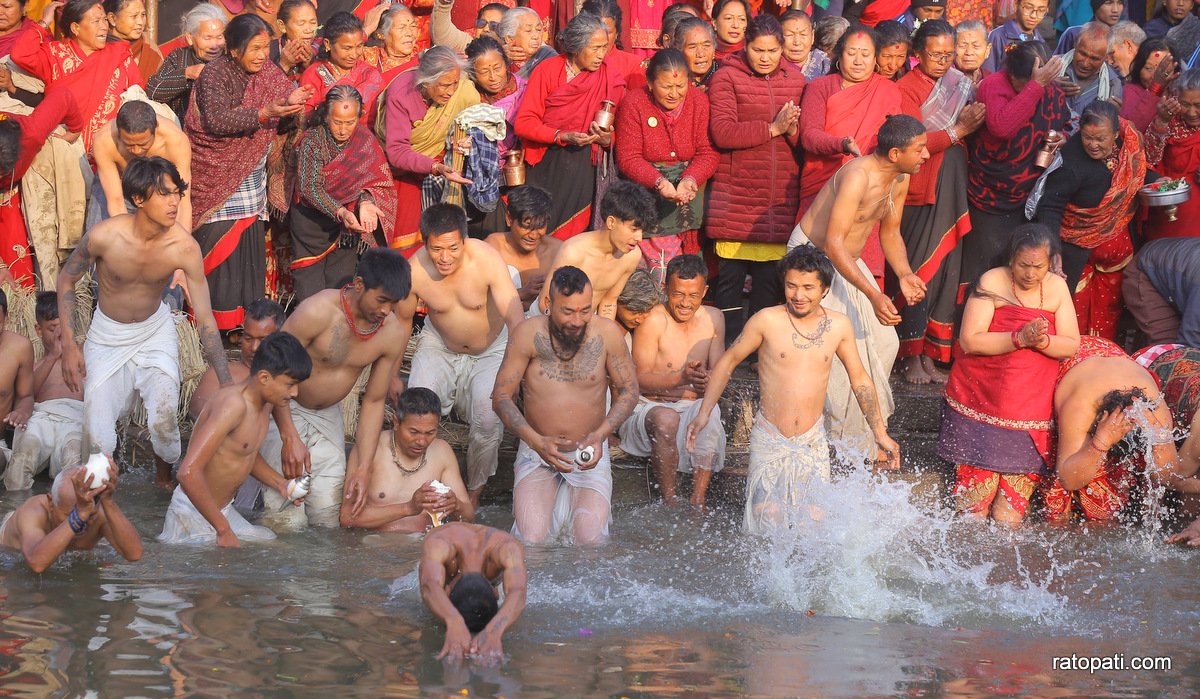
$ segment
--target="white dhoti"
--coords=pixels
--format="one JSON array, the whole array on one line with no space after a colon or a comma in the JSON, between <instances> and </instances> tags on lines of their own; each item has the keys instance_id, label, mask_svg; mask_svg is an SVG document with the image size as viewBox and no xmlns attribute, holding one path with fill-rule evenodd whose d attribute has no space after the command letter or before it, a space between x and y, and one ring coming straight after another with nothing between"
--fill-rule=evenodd
<instances>
[{"instance_id":1,"label":"white dhoti","mask_svg":"<svg viewBox=\"0 0 1200 699\"><path fill-rule=\"evenodd\" d=\"M122 323L112 320L97 307L83 349L86 368L84 395L84 426L93 450L112 455L116 448L116 423L133 408L135 391L145 404L150 438L155 454L164 461L173 464L179 460L181 448L177 412L179 407L180 377L177 334L172 315L165 304L160 304L156 312L144 321L133 323Z\"/></svg>"},{"instance_id":2,"label":"white dhoti","mask_svg":"<svg viewBox=\"0 0 1200 699\"><path fill-rule=\"evenodd\" d=\"M591 469L561 473L544 463L539 455L521 440L514 463L514 515L513 536L530 543L547 543L560 539L581 544L599 543L607 538L611 518L612 476L609 449L606 441L596 466Z\"/></svg>"},{"instance_id":3,"label":"white dhoti","mask_svg":"<svg viewBox=\"0 0 1200 699\"><path fill-rule=\"evenodd\" d=\"M748 532L756 533L787 526L802 511L807 517L807 505L812 504L808 493L814 478L828 484L831 474L829 446L823 421L817 420L807 432L793 437L785 437L760 412L756 415L749 441L749 465L746 486L747 499L744 516L744 527Z\"/></svg>"},{"instance_id":4,"label":"white dhoti","mask_svg":"<svg viewBox=\"0 0 1200 699\"><path fill-rule=\"evenodd\" d=\"M68 398L59 398L36 403L26 427L15 432L11 459L4 476L4 484L7 490L26 490L31 489L35 475L49 467L49 475L53 478L66 466L82 463L84 402Z\"/></svg>"},{"instance_id":5,"label":"white dhoti","mask_svg":"<svg viewBox=\"0 0 1200 699\"><path fill-rule=\"evenodd\" d=\"M195 507L181 486L175 489L165 517L163 529L157 541L172 544L210 544L216 542L216 530ZM227 520L233 533L242 541L267 541L276 539L275 534L268 528L251 524L238 513L231 502L221 509L221 513Z\"/></svg>"},{"instance_id":6,"label":"white dhoti","mask_svg":"<svg viewBox=\"0 0 1200 699\"><path fill-rule=\"evenodd\" d=\"M283 512L278 512L285 500L276 490L263 488L264 513L263 523L278 531L302 529L307 525L329 527L338 527L346 474L345 436L340 402L321 410L309 410L292 400L291 411L294 425L310 455L312 482L309 493L301 506L284 508ZM281 441L278 431L269 431L260 453L272 469L282 474Z\"/></svg>"},{"instance_id":7,"label":"white dhoti","mask_svg":"<svg viewBox=\"0 0 1200 699\"><path fill-rule=\"evenodd\" d=\"M480 490L496 471L499 450L504 428L492 406L491 395L504 354L508 335L505 327L488 347L476 355L456 353L447 348L432 322L427 322L420 334L411 365L409 388L427 387L440 397L443 417L453 414L470 425L466 465L468 490Z\"/></svg>"},{"instance_id":8,"label":"white dhoti","mask_svg":"<svg viewBox=\"0 0 1200 699\"><path fill-rule=\"evenodd\" d=\"M633 456L644 457L651 456L653 447L647 420L651 411L658 407L673 411L678 415L678 426L675 437L675 443L679 456L677 471L690 474L694 467L718 473L724 466L726 438L719 407L715 405L710 413L708 423L698 436L694 453L687 452L686 443L687 427L699 413L702 401L697 399L668 402L659 402L641 397L633 412L619 430L620 448Z\"/></svg>"},{"instance_id":9,"label":"white dhoti","mask_svg":"<svg viewBox=\"0 0 1200 699\"><path fill-rule=\"evenodd\" d=\"M899 349L899 339L894 327L882 325L875 316L874 308L865 294L835 271L829 292L822 302L823 307L849 316L854 333L859 356L874 385L883 419L886 425L896 406L888 380ZM835 356L830 372L826 394L825 409L829 438L842 459L861 460L864 456L875 457L876 449L873 433L854 396L844 365ZM797 224L788 243L789 248L811 242ZM865 263L859 258L856 263L861 274L874 286L874 277Z\"/></svg>"}]
</instances>

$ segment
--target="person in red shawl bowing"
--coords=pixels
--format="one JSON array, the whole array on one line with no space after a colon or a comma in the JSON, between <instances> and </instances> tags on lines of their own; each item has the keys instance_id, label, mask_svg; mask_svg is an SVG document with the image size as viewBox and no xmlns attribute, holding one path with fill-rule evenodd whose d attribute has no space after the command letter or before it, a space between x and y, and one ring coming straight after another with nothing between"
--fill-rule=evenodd
<instances>
[{"instance_id":1,"label":"person in red shawl bowing","mask_svg":"<svg viewBox=\"0 0 1200 699\"><path fill-rule=\"evenodd\" d=\"M1200 219L1200 194L1195 191L1200 184L1200 94L1200 67L1186 70L1173 82L1168 96L1159 103L1156 116L1145 132L1145 142L1148 165L1164 177L1184 179L1193 187L1192 197L1178 206L1172 221L1164 206L1152 208L1144 230L1149 239L1197 236L1196 222Z\"/></svg>"},{"instance_id":2,"label":"person in red shawl bowing","mask_svg":"<svg viewBox=\"0 0 1200 699\"><path fill-rule=\"evenodd\" d=\"M209 63L196 81L184 125L193 147L192 174L193 230L204 257L204 270L210 286L213 311L220 329L227 330L241 325L245 307L267 291L267 254L264 222L267 215L266 158L280 120L300 114L311 88L296 88L277 65L268 60L270 34L265 21L254 15L239 15L224 30L229 54Z\"/></svg>"},{"instance_id":3,"label":"person in red shawl bowing","mask_svg":"<svg viewBox=\"0 0 1200 699\"><path fill-rule=\"evenodd\" d=\"M34 268L27 227L21 208L19 184L37 154L52 132L62 123L70 133L78 133L84 127L84 119L74 100L73 93L64 88L50 90L30 116L0 113L0 284L10 280L32 290L35 285Z\"/></svg>"},{"instance_id":4,"label":"person in red shawl bowing","mask_svg":"<svg viewBox=\"0 0 1200 699\"><path fill-rule=\"evenodd\" d=\"M142 80L146 81L155 74L163 62L163 58L156 45L145 37L147 18L146 5L143 0L104 0L104 7L110 30L108 39L114 43L126 42L140 73Z\"/></svg>"},{"instance_id":5,"label":"person in red shawl bowing","mask_svg":"<svg viewBox=\"0 0 1200 699\"><path fill-rule=\"evenodd\" d=\"M1138 189L1159 176L1148 170L1141 136L1131 123L1118 117L1118 107L1110 103L1096 101L1085 108L1081 115L1079 132L1072 136L1044 175L1044 190L1038 199L1039 186L1026 204L1027 215L1036 209L1036 220L1058 231L1063 244L1062 265L1068 287L1072 291L1082 333L1115 339L1118 320L1122 310L1121 289L1123 270L1132 260L1134 250L1128 227L1138 206Z\"/></svg>"},{"instance_id":6,"label":"person in red shawl bowing","mask_svg":"<svg viewBox=\"0 0 1200 699\"><path fill-rule=\"evenodd\" d=\"M955 499L960 512L1011 523L1021 522L1038 483L1051 471L1053 388L1060 361L1072 356L1080 343L1075 314L1065 282L1049 271L1052 257L1059 249L1058 237L1041 224L1024 224L1014 232L1008 254L1009 264L986 272L968 298L961 325L961 332L944 398L937 455L957 466Z\"/></svg>"},{"instance_id":7,"label":"person in red shawl bowing","mask_svg":"<svg viewBox=\"0 0 1200 699\"><path fill-rule=\"evenodd\" d=\"M120 95L130 86L144 84L127 44L118 41L107 42L109 28L103 7L97 0L68 0L57 23L67 38L55 41L41 23L20 36L13 45L11 59L16 65L44 82L48 90L53 86L59 86L72 91L76 103L86 120L82 133L84 148L90 152L93 137L97 131L114 118L120 103Z\"/></svg>"},{"instance_id":8,"label":"person in red shawl bowing","mask_svg":"<svg viewBox=\"0 0 1200 699\"><path fill-rule=\"evenodd\" d=\"M602 22L591 14L580 14L571 20L558 39L564 55L546 59L533 71L514 123L514 129L525 145L528 184L540 187L552 194L553 206L548 230L553 236L564 240L588 229L591 220L600 150L612 147L613 127L600 128L593 119L605 100L617 105L625 94L625 80L605 60L609 44L608 34Z\"/></svg>"},{"instance_id":9,"label":"person in red shawl bowing","mask_svg":"<svg viewBox=\"0 0 1200 699\"><path fill-rule=\"evenodd\" d=\"M373 102L383 87L381 74L375 67L362 59L365 39L361 22L350 12L336 12L326 23L322 29L322 47L316 61L305 70L298 84L311 87L313 92L305 106L305 112L311 112L322 104L329 89L339 85L355 87L365 105ZM360 110L362 120L366 124L367 110Z\"/></svg>"},{"instance_id":10,"label":"person in red shawl bowing","mask_svg":"<svg viewBox=\"0 0 1200 699\"><path fill-rule=\"evenodd\" d=\"M382 232L392 230L396 213L396 198L389 167L380 145L369 129L358 122L364 107L361 95L351 85L337 85L330 89L314 116L316 124L307 130L299 144L297 202L288 210L294 257L290 266L297 303L324 289L337 288L353 278L360 250L375 246L383 239Z\"/></svg>"}]
</instances>

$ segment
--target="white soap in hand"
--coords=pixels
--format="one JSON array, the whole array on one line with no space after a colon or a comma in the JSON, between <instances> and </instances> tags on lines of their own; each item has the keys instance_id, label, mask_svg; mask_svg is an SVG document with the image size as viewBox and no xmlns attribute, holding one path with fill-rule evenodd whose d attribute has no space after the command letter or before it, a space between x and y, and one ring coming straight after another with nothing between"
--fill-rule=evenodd
<instances>
[{"instance_id":1,"label":"white soap in hand","mask_svg":"<svg viewBox=\"0 0 1200 699\"><path fill-rule=\"evenodd\" d=\"M101 453L95 453L90 456L84 467L86 473L85 482L90 489L98 488L106 484L109 479L109 473L110 463L107 457Z\"/></svg>"},{"instance_id":2,"label":"white soap in hand","mask_svg":"<svg viewBox=\"0 0 1200 699\"><path fill-rule=\"evenodd\" d=\"M430 482L431 488L440 495L444 495L452 492L450 487L436 479ZM437 513L425 509L425 513L431 518L433 527L437 527L444 524L445 513Z\"/></svg>"},{"instance_id":3,"label":"white soap in hand","mask_svg":"<svg viewBox=\"0 0 1200 699\"><path fill-rule=\"evenodd\" d=\"M445 484L436 479L431 482L431 486L439 495L443 495L447 494L451 492L451 488Z\"/></svg>"}]
</instances>

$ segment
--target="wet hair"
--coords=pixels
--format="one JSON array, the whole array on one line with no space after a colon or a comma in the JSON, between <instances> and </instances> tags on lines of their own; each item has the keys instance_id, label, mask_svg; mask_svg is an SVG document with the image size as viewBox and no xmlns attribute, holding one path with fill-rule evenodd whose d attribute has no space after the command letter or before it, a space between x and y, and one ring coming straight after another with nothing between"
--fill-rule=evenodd
<instances>
[{"instance_id":1,"label":"wet hair","mask_svg":"<svg viewBox=\"0 0 1200 699\"><path fill-rule=\"evenodd\" d=\"M674 39L676 27L687 18L699 19L691 6L684 3L678 3L667 7L663 14L660 36L658 42L659 46L663 48L670 47L676 47Z\"/></svg>"},{"instance_id":2,"label":"wet hair","mask_svg":"<svg viewBox=\"0 0 1200 699\"><path fill-rule=\"evenodd\" d=\"M707 265L700 256L691 254L682 254L671 259L665 269L664 279L668 284L672 276L681 280L689 280L699 277L707 282Z\"/></svg>"},{"instance_id":3,"label":"wet hair","mask_svg":"<svg viewBox=\"0 0 1200 699\"><path fill-rule=\"evenodd\" d=\"M523 227L530 229L546 228L549 224L552 208L552 199L550 194L545 190L532 185L524 185L510 190L507 196L507 210L509 218Z\"/></svg>"},{"instance_id":4,"label":"wet hair","mask_svg":"<svg viewBox=\"0 0 1200 699\"><path fill-rule=\"evenodd\" d=\"M55 291L41 291L36 294L35 301L35 319L37 323L42 323L52 321L59 318L59 311L57 295Z\"/></svg>"},{"instance_id":5,"label":"wet hair","mask_svg":"<svg viewBox=\"0 0 1200 699\"><path fill-rule=\"evenodd\" d=\"M912 36L912 48L914 52L920 52L924 50L929 40L933 38L945 36L949 37L953 43L956 38L956 30L945 20L938 19L924 21Z\"/></svg>"},{"instance_id":6,"label":"wet hair","mask_svg":"<svg viewBox=\"0 0 1200 699\"><path fill-rule=\"evenodd\" d=\"M1031 78L1033 70L1039 58L1043 63L1049 59L1049 52L1044 42L1037 40L1020 42L1009 50L1003 62L1003 69L1007 71L1010 77L1019 80L1027 80Z\"/></svg>"},{"instance_id":7,"label":"wet hair","mask_svg":"<svg viewBox=\"0 0 1200 699\"><path fill-rule=\"evenodd\" d=\"M509 66L509 59L502 45L494 38L486 35L475 39L468 43L465 49L465 53L468 64L468 70L473 76L474 70L474 62L480 57L492 52L498 53L502 60L505 66Z\"/></svg>"},{"instance_id":8,"label":"wet hair","mask_svg":"<svg viewBox=\"0 0 1200 699\"><path fill-rule=\"evenodd\" d=\"M841 57L849 40L856 36L865 36L871 41L876 58L882 45L878 34L871 28L861 25L855 25L848 28L839 38L830 55L831 63L830 74L841 72Z\"/></svg>"},{"instance_id":9,"label":"wet hair","mask_svg":"<svg viewBox=\"0 0 1200 699\"><path fill-rule=\"evenodd\" d=\"M203 2L198 4L182 16L180 26L181 34L188 35L194 35L199 29L201 24L210 21L219 21L223 28L227 23L226 15L220 9L211 3Z\"/></svg>"},{"instance_id":10,"label":"wet hair","mask_svg":"<svg viewBox=\"0 0 1200 699\"><path fill-rule=\"evenodd\" d=\"M587 47L592 37L599 31L607 31L598 17L588 13L580 13L575 16L558 35L558 42L563 54L567 56L575 56Z\"/></svg>"},{"instance_id":11,"label":"wet hair","mask_svg":"<svg viewBox=\"0 0 1200 699\"><path fill-rule=\"evenodd\" d=\"M255 353L250 366L250 374L254 375L261 371L266 371L273 376L285 375L297 381L303 381L309 378L312 370L312 361L304 347L296 337L287 332L278 331L271 334L264 339Z\"/></svg>"},{"instance_id":12,"label":"wet hair","mask_svg":"<svg viewBox=\"0 0 1200 699\"><path fill-rule=\"evenodd\" d=\"M1159 51L1167 51L1171 59L1175 60L1178 65L1182 65L1177 53L1165 38L1148 38L1138 46L1138 50L1131 64L1129 75L1130 80L1140 85L1140 74L1153 53Z\"/></svg>"},{"instance_id":13,"label":"wet hair","mask_svg":"<svg viewBox=\"0 0 1200 699\"><path fill-rule=\"evenodd\" d=\"M382 14L376 33L379 38L385 37L389 34L394 23L397 15L405 13L413 15L412 10L405 5L397 3L392 5L387 11Z\"/></svg>"},{"instance_id":14,"label":"wet hair","mask_svg":"<svg viewBox=\"0 0 1200 699\"><path fill-rule=\"evenodd\" d=\"M581 7L581 12L591 14L602 20L607 19L613 20L616 28L617 36L615 46L619 49L623 48L620 37L622 32L623 14L616 0L585 0Z\"/></svg>"},{"instance_id":15,"label":"wet hair","mask_svg":"<svg viewBox=\"0 0 1200 699\"><path fill-rule=\"evenodd\" d=\"M7 315L8 311L8 299L6 293L0 288L0 311Z\"/></svg>"},{"instance_id":16,"label":"wet hair","mask_svg":"<svg viewBox=\"0 0 1200 699\"><path fill-rule=\"evenodd\" d=\"M814 22L814 41L813 48L818 49L832 56L836 45L850 26L850 21L840 16L826 16Z\"/></svg>"},{"instance_id":17,"label":"wet hair","mask_svg":"<svg viewBox=\"0 0 1200 699\"><path fill-rule=\"evenodd\" d=\"M506 11L500 21L497 25L495 31L496 36L502 39L510 39L515 36L520 26L523 19L530 17L537 19L540 23L541 19L537 12L527 7L515 7Z\"/></svg>"},{"instance_id":18,"label":"wet hair","mask_svg":"<svg viewBox=\"0 0 1200 699\"><path fill-rule=\"evenodd\" d=\"M685 75L689 74L686 58L679 49L669 48L660 50L650 59L646 68L646 76L647 82L653 82L663 71L678 70Z\"/></svg>"},{"instance_id":19,"label":"wet hair","mask_svg":"<svg viewBox=\"0 0 1200 699\"><path fill-rule=\"evenodd\" d=\"M324 99L311 116L308 123L310 127L325 123L334 103L341 102L349 102L357 105L359 116L363 114L364 107L362 94L352 85L341 83L331 87L326 94Z\"/></svg>"},{"instance_id":20,"label":"wet hair","mask_svg":"<svg viewBox=\"0 0 1200 699\"><path fill-rule=\"evenodd\" d=\"M63 7L56 25L66 38L75 38L71 25L77 23L81 23L84 15L94 7L99 6L103 9L103 3L99 0L69 0Z\"/></svg>"},{"instance_id":21,"label":"wet hair","mask_svg":"<svg viewBox=\"0 0 1200 699\"><path fill-rule=\"evenodd\" d=\"M687 35L692 31L699 28L704 29L707 33L709 38L715 42L715 31L711 24L699 18L691 16L686 16L674 25L670 40L671 47L682 51L681 47L685 42Z\"/></svg>"},{"instance_id":22,"label":"wet hair","mask_svg":"<svg viewBox=\"0 0 1200 699\"><path fill-rule=\"evenodd\" d=\"M802 273L815 272L823 288L830 288L834 272L834 268L831 262L824 252L807 242L792 249L779 261L778 266L781 281L785 280L789 271L796 271Z\"/></svg>"},{"instance_id":23,"label":"wet hair","mask_svg":"<svg viewBox=\"0 0 1200 699\"><path fill-rule=\"evenodd\" d=\"M892 149L904 149L916 138L925 133L925 127L920 121L910 115L902 114L894 114L886 117L884 122L879 131L876 152L880 156L886 157Z\"/></svg>"},{"instance_id":24,"label":"wet hair","mask_svg":"<svg viewBox=\"0 0 1200 699\"><path fill-rule=\"evenodd\" d=\"M131 100L120 107L116 117L116 125L119 130L131 134L140 134L146 132L155 133L157 128L157 114L148 102L141 100Z\"/></svg>"},{"instance_id":25,"label":"wet hair","mask_svg":"<svg viewBox=\"0 0 1200 699\"><path fill-rule=\"evenodd\" d=\"M463 239L467 239L467 232L468 222L466 213L463 208L453 204L445 203L439 203L431 206L422 212L419 219L419 229L421 233L423 242L427 243L431 237L448 233L458 232Z\"/></svg>"},{"instance_id":26,"label":"wet hair","mask_svg":"<svg viewBox=\"0 0 1200 699\"><path fill-rule=\"evenodd\" d=\"M359 18L349 12L340 11L333 14L326 22L320 31L320 37L332 45L341 37L348 34L363 34L363 26ZM318 55L318 59L328 59L330 54L322 42Z\"/></svg>"},{"instance_id":27,"label":"wet hair","mask_svg":"<svg viewBox=\"0 0 1200 699\"><path fill-rule=\"evenodd\" d=\"M1140 386L1127 389L1116 389L1108 392L1101 397L1092 423L1087 432L1089 438L1094 437L1100 423L1107 414L1121 412L1131 407L1137 402L1151 400ZM1138 453L1144 453L1147 437L1142 426L1135 422L1134 427L1115 444L1110 447L1108 457L1116 461L1123 461Z\"/></svg>"},{"instance_id":28,"label":"wet hair","mask_svg":"<svg viewBox=\"0 0 1200 699\"><path fill-rule=\"evenodd\" d=\"M745 15L748 22L753 16L753 11L750 3L745 0L717 0L713 8L711 15L714 23L716 19L729 4L736 3L741 5L745 11Z\"/></svg>"},{"instance_id":29,"label":"wet hair","mask_svg":"<svg viewBox=\"0 0 1200 699\"><path fill-rule=\"evenodd\" d=\"M763 14L755 17L749 21L746 31L744 39L746 45L757 39L765 36L774 37L779 43L781 47L784 42L782 24L772 15Z\"/></svg>"},{"instance_id":30,"label":"wet hair","mask_svg":"<svg viewBox=\"0 0 1200 699\"><path fill-rule=\"evenodd\" d=\"M1010 266L1016 259L1017 255L1023 251L1036 249L1047 248L1051 259L1056 255L1061 253L1061 243L1057 233L1044 224L1030 222L1016 227L1013 231L1003 258L995 261L994 266Z\"/></svg>"},{"instance_id":31,"label":"wet hair","mask_svg":"<svg viewBox=\"0 0 1200 699\"><path fill-rule=\"evenodd\" d=\"M550 281L550 295L564 295L568 296L581 293L590 286L590 279L582 270L575 266L565 265L555 270Z\"/></svg>"},{"instance_id":32,"label":"wet hair","mask_svg":"<svg viewBox=\"0 0 1200 699\"><path fill-rule=\"evenodd\" d=\"M600 205L600 215L603 220L611 216L621 221L630 222L647 235L653 234L657 227L659 218L655 199L645 187L626 180L621 180L611 186L602 198Z\"/></svg>"},{"instance_id":33,"label":"wet hair","mask_svg":"<svg viewBox=\"0 0 1200 699\"><path fill-rule=\"evenodd\" d=\"M264 33L270 36L271 32L266 22L255 14L244 14L233 18L226 26L224 32L227 51L231 53L235 51L241 53L245 51L249 43L256 37ZM304 3L309 0L299 0Z\"/></svg>"},{"instance_id":34,"label":"wet hair","mask_svg":"<svg viewBox=\"0 0 1200 699\"><path fill-rule=\"evenodd\" d=\"M364 290L379 289L389 296L398 300L406 299L411 291L411 270L409 262L401 253L394 249L378 247L368 249L363 255L356 268L355 277L362 280Z\"/></svg>"},{"instance_id":35,"label":"wet hair","mask_svg":"<svg viewBox=\"0 0 1200 699\"><path fill-rule=\"evenodd\" d=\"M877 24L874 29L878 37L878 47L881 48L898 44L911 45L912 40L910 30L898 21L892 20L884 20Z\"/></svg>"},{"instance_id":36,"label":"wet hair","mask_svg":"<svg viewBox=\"0 0 1200 699\"><path fill-rule=\"evenodd\" d=\"M22 148L20 142L22 134L21 126L15 120L7 119L0 122L0 173L10 179L15 173L16 164L19 159ZM7 182L8 187L15 186L15 182Z\"/></svg>"},{"instance_id":37,"label":"wet hair","mask_svg":"<svg viewBox=\"0 0 1200 699\"><path fill-rule=\"evenodd\" d=\"M662 302L662 294L653 274L646 268L638 268L633 271L627 280L617 300L617 305L635 313L646 312Z\"/></svg>"},{"instance_id":38,"label":"wet hair","mask_svg":"<svg viewBox=\"0 0 1200 699\"><path fill-rule=\"evenodd\" d=\"M423 88L435 83L443 77L455 70L462 72L466 67L464 59L460 58L454 51L445 46L435 46L421 53L414 83L419 88Z\"/></svg>"},{"instance_id":39,"label":"wet hair","mask_svg":"<svg viewBox=\"0 0 1200 699\"><path fill-rule=\"evenodd\" d=\"M429 388L421 387L411 387L401 393L395 407L395 421L397 425L408 415L419 416L432 414L440 417L441 411L441 403L438 395Z\"/></svg>"},{"instance_id":40,"label":"wet hair","mask_svg":"<svg viewBox=\"0 0 1200 699\"><path fill-rule=\"evenodd\" d=\"M449 599L462 618L469 633L476 634L483 630L499 610L496 593L490 582L481 573L465 573L457 580L449 592Z\"/></svg>"},{"instance_id":41,"label":"wet hair","mask_svg":"<svg viewBox=\"0 0 1200 699\"><path fill-rule=\"evenodd\" d=\"M1118 108L1112 102L1096 100L1085 107L1080 116L1080 127L1089 126L1107 125L1116 133L1120 133L1120 120Z\"/></svg>"},{"instance_id":42,"label":"wet hair","mask_svg":"<svg viewBox=\"0 0 1200 699\"><path fill-rule=\"evenodd\" d=\"M276 328L281 328L285 320L284 308L277 302L271 299L265 298L259 298L249 304L245 309L245 318L249 320L261 321L270 320L275 323Z\"/></svg>"},{"instance_id":43,"label":"wet hair","mask_svg":"<svg viewBox=\"0 0 1200 699\"><path fill-rule=\"evenodd\" d=\"M310 0L283 0L277 12L276 17L278 20L286 24L291 18L295 11L307 5L311 7L316 11L316 8Z\"/></svg>"},{"instance_id":44,"label":"wet hair","mask_svg":"<svg viewBox=\"0 0 1200 699\"><path fill-rule=\"evenodd\" d=\"M173 182L181 194L187 190L189 184L184 182L175 164L159 156L132 158L121 178L123 196L133 202L135 197L145 202L155 192L164 195L168 193L163 183L164 176Z\"/></svg>"}]
</instances>

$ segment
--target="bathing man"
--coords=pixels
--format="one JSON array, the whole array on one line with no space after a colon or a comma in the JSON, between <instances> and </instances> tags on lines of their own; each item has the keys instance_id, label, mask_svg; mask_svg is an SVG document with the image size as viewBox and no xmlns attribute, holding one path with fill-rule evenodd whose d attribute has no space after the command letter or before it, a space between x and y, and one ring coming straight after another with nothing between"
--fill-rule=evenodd
<instances>
[{"instance_id":1,"label":"bathing man","mask_svg":"<svg viewBox=\"0 0 1200 699\"><path fill-rule=\"evenodd\" d=\"M427 387L440 397L443 416L455 411L470 427L467 455L467 487L473 509L478 506L480 495L488 479L495 474L503 426L491 406L491 393L509 335L523 319L523 307L500 253L485 242L466 237L467 218L462 208L449 204L432 205L421 214L419 226L425 245L412 257L412 294L426 303L429 312L412 360L409 387ZM408 299L408 307L415 306L415 298Z\"/></svg>"},{"instance_id":2,"label":"bathing man","mask_svg":"<svg viewBox=\"0 0 1200 699\"><path fill-rule=\"evenodd\" d=\"M84 390L85 431L92 449L111 455L116 446L116 423L128 410L135 390L146 406L150 438L157 460L156 484L164 487L171 484L171 466L179 459L181 447L177 417L180 387L178 344L173 317L161 297L176 270L182 270L190 292L192 310L205 358L223 386L232 383L225 354L212 309L199 246L177 218L180 200L187 187L173 164L160 157L133 159L122 176L123 193L137 208L136 214L123 214L104 220L85 233L56 279L61 327L62 369L67 386L73 391ZM76 282L94 265L99 288L98 303L82 352L76 344Z\"/></svg>"},{"instance_id":3,"label":"bathing man","mask_svg":"<svg viewBox=\"0 0 1200 699\"><path fill-rule=\"evenodd\" d=\"M174 164L185 182L190 182L192 152L189 138L175 123L158 115L147 101L135 100L122 105L115 118L96 134L92 151L96 164L98 188L103 196L98 198L103 214L101 218L127 213L126 198L122 192L121 177L132 158L159 156ZM185 190L179 204L177 218L185 227L191 224L192 213L190 196Z\"/></svg>"},{"instance_id":4,"label":"bathing man","mask_svg":"<svg viewBox=\"0 0 1200 699\"><path fill-rule=\"evenodd\" d=\"M553 261L562 241L547 234L552 202L550 195L543 189L530 185L513 188L506 197L507 209L505 215L508 231L492 233L485 241L499 252L517 288L523 309L528 309L539 296Z\"/></svg>"},{"instance_id":5,"label":"bathing man","mask_svg":"<svg viewBox=\"0 0 1200 699\"><path fill-rule=\"evenodd\" d=\"M912 271L899 227L910 178L929 157L924 126L910 115L889 116L879 130L877 151L848 162L826 183L793 232L788 248L810 242L826 254L836 270L824 307L850 317L858 353L878 391L881 411L885 422L895 409L888 379L900 346L895 327L902 319L891 300L881 291L860 255L873 228L878 222L880 239L886 259L898 278L903 296L912 305L925 297L925 284ZM843 442L851 452L872 453L874 430L863 413L856 408L846 370L840 362L835 362L830 374L826 410L829 420L830 436L839 448Z\"/></svg>"},{"instance_id":6,"label":"bathing man","mask_svg":"<svg viewBox=\"0 0 1200 699\"><path fill-rule=\"evenodd\" d=\"M853 325L845 315L821 306L821 301L829 292L834 270L827 256L808 244L793 249L779 262L786 303L761 310L749 319L743 330L709 374L703 401L687 431L687 450L694 450L736 366L757 349L761 406L751 431L749 471L744 525L751 533L786 525L799 505L812 505L805 495L813 479L830 480L830 456L823 413L826 391L835 356L845 366L854 395L872 430L876 466L888 470L899 469L899 445L887 434L873 382L859 358Z\"/></svg>"},{"instance_id":7,"label":"bathing man","mask_svg":"<svg viewBox=\"0 0 1200 699\"><path fill-rule=\"evenodd\" d=\"M26 426L34 406L33 376L34 358L33 346L29 340L20 334L6 329L8 310L7 295L0 289L0 416L4 416L0 422L0 469L8 463L10 454L2 435L5 425L20 429Z\"/></svg>"},{"instance_id":8,"label":"bathing man","mask_svg":"<svg viewBox=\"0 0 1200 699\"><path fill-rule=\"evenodd\" d=\"M494 407L508 429L520 436L520 442L514 464L514 533L529 544L550 541L566 528L577 545L599 544L607 537L611 501L612 479L607 439L629 418L639 398L636 371L624 341L623 332L613 321L594 314L593 291L586 275L574 266L558 267L549 283L550 313L524 321L512 335L493 392ZM590 460L576 459L576 450L592 449ZM513 402L519 389L523 395L525 414ZM611 388L614 395L607 416L604 407Z\"/></svg>"}]
</instances>

